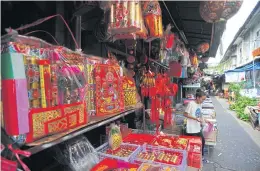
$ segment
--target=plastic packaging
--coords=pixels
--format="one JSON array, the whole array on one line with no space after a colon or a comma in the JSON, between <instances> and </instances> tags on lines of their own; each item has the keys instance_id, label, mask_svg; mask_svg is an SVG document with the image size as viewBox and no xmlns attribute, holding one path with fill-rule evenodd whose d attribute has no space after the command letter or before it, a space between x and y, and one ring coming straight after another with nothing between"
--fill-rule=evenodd
<instances>
[{"instance_id":1,"label":"plastic packaging","mask_svg":"<svg viewBox=\"0 0 260 171\"><path fill-rule=\"evenodd\" d=\"M8 135L15 136L26 134L26 142L31 142L43 137L60 132L86 124L88 119L87 114L85 97L87 88L84 62L85 56L79 52L75 52L63 47L53 46L39 39L31 37L17 36L12 35L8 38L2 39L3 47L1 52L2 70L1 74L2 78L3 88L10 91L3 91L2 95L5 100L3 102L5 129Z\"/></svg>"},{"instance_id":2,"label":"plastic packaging","mask_svg":"<svg viewBox=\"0 0 260 171\"><path fill-rule=\"evenodd\" d=\"M138 15L140 6L140 2L136 1L116 1L118 2L112 4L110 10L110 18L108 30L112 35L126 33L133 33L140 30L141 24L141 15Z\"/></svg>"},{"instance_id":3,"label":"plastic packaging","mask_svg":"<svg viewBox=\"0 0 260 171\"><path fill-rule=\"evenodd\" d=\"M99 162L99 159L97 153L96 155L96 151L91 144L85 137L81 136L81 137L65 142L61 148L57 147L56 150L56 159L62 164L70 167L71 170L76 171L84 171L89 170Z\"/></svg>"},{"instance_id":4,"label":"plastic packaging","mask_svg":"<svg viewBox=\"0 0 260 171\"><path fill-rule=\"evenodd\" d=\"M118 148L119 148L120 144L121 146L122 141L122 137L120 129L117 125L113 124L111 124L109 134L108 141L109 139L109 145L112 150L114 150Z\"/></svg>"}]
</instances>

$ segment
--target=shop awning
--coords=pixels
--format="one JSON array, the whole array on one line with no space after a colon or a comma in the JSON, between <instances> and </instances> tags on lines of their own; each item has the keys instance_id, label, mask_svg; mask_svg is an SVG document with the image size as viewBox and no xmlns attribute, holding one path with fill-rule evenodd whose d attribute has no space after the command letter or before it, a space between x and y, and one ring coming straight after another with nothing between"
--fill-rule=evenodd
<instances>
[{"instance_id":1,"label":"shop awning","mask_svg":"<svg viewBox=\"0 0 260 171\"><path fill-rule=\"evenodd\" d=\"M226 71L225 73L232 72L242 72L249 71L255 69L256 70L260 70L260 62L255 62L254 64L252 63L246 65L242 67L231 70Z\"/></svg>"}]
</instances>

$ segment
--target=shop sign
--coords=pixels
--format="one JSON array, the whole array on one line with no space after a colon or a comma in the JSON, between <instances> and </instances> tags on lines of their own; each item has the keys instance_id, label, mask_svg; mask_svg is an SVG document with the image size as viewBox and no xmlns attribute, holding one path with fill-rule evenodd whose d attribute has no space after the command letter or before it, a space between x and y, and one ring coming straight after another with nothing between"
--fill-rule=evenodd
<instances>
[{"instance_id":1,"label":"shop sign","mask_svg":"<svg viewBox=\"0 0 260 171\"><path fill-rule=\"evenodd\" d=\"M244 96L252 98L260 97L260 89L256 89L252 88L254 89L242 89L240 92L241 95Z\"/></svg>"}]
</instances>

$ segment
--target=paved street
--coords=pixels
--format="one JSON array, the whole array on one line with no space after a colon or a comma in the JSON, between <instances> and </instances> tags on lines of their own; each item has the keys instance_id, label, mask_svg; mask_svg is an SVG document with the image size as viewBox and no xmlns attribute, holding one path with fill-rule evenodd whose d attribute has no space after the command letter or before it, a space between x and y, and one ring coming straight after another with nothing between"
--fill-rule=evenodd
<instances>
[{"instance_id":1,"label":"paved street","mask_svg":"<svg viewBox=\"0 0 260 171\"><path fill-rule=\"evenodd\" d=\"M213 97L212 96L212 100L214 104L217 115L218 127L219 130L217 146L210 149L210 154L205 156L210 162L209 164L204 164L203 171L225 171L229 170L234 171L260 171L260 132L255 130L248 124L241 121L236 118L234 112L228 110L228 105L226 100Z\"/></svg>"}]
</instances>

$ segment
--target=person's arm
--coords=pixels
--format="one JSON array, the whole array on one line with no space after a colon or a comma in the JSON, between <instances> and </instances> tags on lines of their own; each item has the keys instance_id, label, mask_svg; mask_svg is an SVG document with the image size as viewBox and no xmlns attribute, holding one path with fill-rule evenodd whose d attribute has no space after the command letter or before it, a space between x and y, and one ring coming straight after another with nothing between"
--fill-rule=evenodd
<instances>
[{"instance_id":1,"label":"person's arm","mask_svg":"<svg viewBox=\"0 0 260 171\"><path fill-rule=\"evenodd\" d=\"M187 118L198 121L199 123L200 121L200 119L192 116L190 115L188 114L190 113L184 112L184 116Z\"/></svg>"},{"instance_id":2,"label":"person's arm","mask_svg":"<svg viewBox=\"0 0 260 171\"><path fill-rule=\"evenodd\" d=\"M200 118L199 120L198 118L191 116L192 107L190 102L185 110L184 115L186 118L187 118L198 121L199 122L200 122Z\"/></svg>"}]
</instances>

